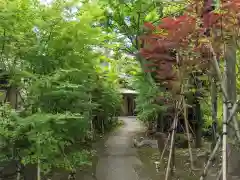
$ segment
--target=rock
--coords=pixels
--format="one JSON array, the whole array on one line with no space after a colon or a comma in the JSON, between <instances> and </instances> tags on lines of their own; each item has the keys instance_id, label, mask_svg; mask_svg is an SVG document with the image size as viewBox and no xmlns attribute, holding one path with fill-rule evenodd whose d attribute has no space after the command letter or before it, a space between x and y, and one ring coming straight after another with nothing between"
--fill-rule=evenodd
<instances>
[{"instance_id":1,"label":"rock","mask_svg":"<svg viewBox=\"0 0 240 180\"><path fill-rule=\"evenodd\" d=\"M154 140L145 139L141 137L140 140L137 140L135 137L133 140L134 147L141 148L141 147L145 147L158 148L157 142L158 141Z\"/></svg>"}]
</instances>

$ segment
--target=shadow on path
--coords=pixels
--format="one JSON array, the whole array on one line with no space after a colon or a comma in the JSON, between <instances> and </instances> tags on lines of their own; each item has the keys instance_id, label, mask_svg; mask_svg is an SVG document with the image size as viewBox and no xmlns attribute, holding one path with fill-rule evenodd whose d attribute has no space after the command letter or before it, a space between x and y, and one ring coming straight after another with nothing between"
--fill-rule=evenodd
<instances>
[{"instance_id":1,"label":"shadow on path","mask_svg":"<svg viewBox=\"0 0 240 180\"><path fill-rule=\"evenodd\" d=\"M119 117L119 119L124 121L124 126L120 128L108 136L110 137L105 141L104 148L98 152L98 162L96 166L96 176L97 180L151 180L143 173L142 162L139 160L136 149L133 146L132 140L134 135L143 130L141 124L133 117Z\"/></svg>"}]
</instances>

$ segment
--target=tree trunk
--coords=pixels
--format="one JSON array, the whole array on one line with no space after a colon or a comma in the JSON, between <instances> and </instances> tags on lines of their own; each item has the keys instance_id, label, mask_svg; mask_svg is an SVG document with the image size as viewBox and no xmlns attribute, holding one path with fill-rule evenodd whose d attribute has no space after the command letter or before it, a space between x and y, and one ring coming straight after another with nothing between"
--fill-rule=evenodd
<instances>
[{"instance_id":1,"label":"tree trunk","mask_svg":"<svg viewBox=\"0 0 240 180\"><path fill-rule=\"evenodd\" d=\"M199 89L203 88L202 87L202 82L198 77L202 75L201 73L195 72L194 75L195 83L194 81L196 91L194 95L194 113L196 122L195 131L196 129L195 135L196 133L196 139L195 146L196 148L200 148L202 145L202 129L203 121L202 117L201 106L199 100L201 97L201 93Z\"/></svg>"},{"instance_id":2,"label":"tree trunk","mask_svg":"<svg viewBox=\"0 0 240 180\"><path fill-rule=\"evenodd\" d=\"M214 77L214 73L211 78L211 97L212 113L212 149L214 148L216 143L217 137L217 127L218 129L217 124L217 103L218 99L217 94L217 88L216 79Z\"/></svg>"},{"instance_id":3,"label":"tree trunk","mask_svg":"<svg viewBox=\"0 0 240 180\"><path fill-rule=\"evenodd\" d=\"M17 109L17 88L14 86L10 86L7 91L6 96L7 103L8 101L9 103L13 109Z\"/></svg>"},{"instance_id":4,"label":"tree trunk","mask_svg":"<svg viewBox=\"0 0 240 180\"><path fill-rule=\"evenodd\" d=\"M225 79L224 79L226 83L227 91L229 98L232 103L236 101L236 47L232 45L235 45L232 42L227 45L225 56L225 71L224 75ZM240 173L239 169L240 165L240 159L239 154L240 154L236 147L233 147L233 144L229 144L229 151L231 152L230 156L228 160L228 174L232 176L235 176L240 177ZM232 139L234 139L235 135L234 130L228 131L229 133L229 137Z\"/></svg>"},{"instance_id":5,"label":"tree trunk","mask_svg":"<svg viewBox=\"0 0 240 180\"><path fill-rule=\"evenodd\" d=\"M158 116L157 123L157 132L164 132L164 125L163 116L163 112L160 112Z\"/></svg>"},{"instance_id":6,"label":"tree trunk","mask_svg":"<svg viewBox=\"0 0 240 180\"><path fill-rule=\"evenodd\" d=\"M202 120L203 122L202 118L201 107L199 102L197 101L195 109L196 121L197 119L196 128L196 141L195 146L196 148L200 148L202 145L202 123L203 125Z\"/></svg>"}]
</instances>

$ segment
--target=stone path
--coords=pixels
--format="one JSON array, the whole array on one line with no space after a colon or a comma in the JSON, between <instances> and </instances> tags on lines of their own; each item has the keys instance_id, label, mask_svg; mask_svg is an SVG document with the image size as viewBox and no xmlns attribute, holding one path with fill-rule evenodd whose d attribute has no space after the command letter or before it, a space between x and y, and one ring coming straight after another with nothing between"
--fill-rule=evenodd
<instances>
[{"instance_id":1,"label":"stone path","mask_svg":"<svg viewBox=\"0 0 240 180\"><path fill-rule=\"evenodd\" d=\"M120 117L119 119L124 121L124 126L120 128L115 132L111 134L105 143L105 147L103 151L99 153L99 159L96 168L96 176L97 180L152 180L143 172L142 163L137 156L136 148L133 148L132 139L134 135L142 130L141 124L133 117Z\"/></svg>"}]
</instances>

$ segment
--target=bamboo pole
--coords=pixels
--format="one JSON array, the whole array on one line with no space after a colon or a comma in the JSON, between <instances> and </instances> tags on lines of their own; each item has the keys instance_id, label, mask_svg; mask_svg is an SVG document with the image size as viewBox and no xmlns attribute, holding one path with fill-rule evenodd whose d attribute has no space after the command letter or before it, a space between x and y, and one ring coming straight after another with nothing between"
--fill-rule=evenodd
<instances>
[{"instance_id":1,"label":"bamboo pole","mask_svg":"<svg viewBox=\"0 0 240 180\"><path fill-rule=\"evenodd\" d=\"M40 159L38 157L37 166L37 180L41 180L41 170L40 163Z\"/></svg>"},{"instance_id":2,"label":"bamboo pole","mask_svg":"<svg viewBox=\"0 0 240 180\"><path fill-rule=\"evenodd\" d=\"M171 170L170 166L172 161L173 151L175 140L175 135L178 122L179 111L177 111L174 118L172 129L171 139L170 148L169 156L168 161L167 167L166 171L165 180L168 180L170 171ZM176 109L178 110L182 103L182 98L180 98L180 100L176 102Z\"/></svg>"},{"instance_id":3,"label":"bamboo pole","mask_svg":"<svg viewBox=\"0 0 240 180\"><path fill-rule=\"evenodd\" d=\"M222 171L223 173L222 168L222 166L219 172L218 172L216 180L220 180L222 176Z\"/></svg>"},{"instance_id":4,"label":"bamboo pole","mask_svg":"<svg viewBox=\"0 0 240 180\"><path fill-rule=\"evenodd\" d=\"M212 161L213 161L214 158L216 153L220 146L222 141L222 136L219 136L219 137L215 146L212 152L213 153L211 153L206 165L200 178L200 180L204 180L207 175L209 169ZM237 112L240 101L239 99L238 101L236 101L232 108L229 116L227 120L226 124L228 124L232 121L233 117L236 113Z\"/></svg>"},{"instance_id":5,"label":"bamboo pole","mask_svg":"<svg viewBox=\"0 0 240 180\"><path fill-rule=\"evenodd\" d=\"M41 180L41 163L40 165L41 161L40 159L41 155L40 157L41 151L40 147L41 148L39 133L37 133L37 150L38 154L37 161L37 180Z\"/></svg>"},{"instance_id":6,"label":"bamboo pole","mask_svg":"<svg viewBox=\"0 0 240 180\"><path fill-rule=\"evenodd\" d=\"M217 179L215 180L220 180L222 176L222 171L223 173L222 166L217 175ZM229 148L228 157L229 157L231 153L230 149Z\"/></svg>"},{"instance_id":7,"label":"bamboo pole","mask_svg":"<svg viewBox=\"0 0 240 180\"><path fill-rule=\"evenodd\" d=\"M161 154L161 156L159 162L159 167L161 164L161 162L164 156L165 150L166 152L167 146L171 135L169 132L168 136L167 140L166 140L164 148Z\"/></svg>"},{"instance_id":8,"label":"bamboo pole","mask_svg":"<svg viewBox=\"0 0 240 180\"><path fill-rule=\"evenodd\" d=\"M159 167L161 164L161 162L163 158L165 152L167 148L167 146L171 136L171 133L169 133L166 141L165 144L164 148L161 154L161 156L159 162ZM171 129L175 128L174 127L174 121L171 126Z\"/></svg>"},{"instance_id":9,"label":"bamboo pole","mask_svg":"<svg viewBox=\"0 0 240 180\"><path fill-rule=\"evenodd\" d=\"M228 102L224 102L224 106L223 119L223 127L222 144L222 178L223 180L227 180L227 126L228 110Z\"/></svg>"},{"instance_id":10,"label":"bamboo pole","mask_svg":"<svg viewBox=\"0 0 240 180\"><path fill-rule=\"evenodd\" d=\"M232 106L232 102L229 102L229 98L227 92L227 90L225 86L223 80L222 82L222 77L218 62L217 63L217 58L213 48L211 44L212 43L209 43L210 47L209 45L210 50L213 55L213 61L211 61L214 69L215 69L218 80L221 82L221 88L223 96L223 99L227 104L228 109L227 107L228 114ZM235 115L233 118L233 120L236 136L239 142L240 142L240 135L239 126Z\"/></svg>"},{"instance_id":11,"label":"bamboo pole","mask_svg":"<svg viewBox=\"0 0 240 180\"><path fill-rule=\"evenodd\" d=\"M184 116L184 122L186 130L188 141L188 146L190 161L191 168L192 170L194 169L193 158L191 146L190 135L189 129L189 125L187 115L186 104L185 99L183 96L183 100Z\"/></svg>"},{"instance_id":12,"label":"bamboo pole","mask_svg":"<svg viewBox=\"0 0 240 180\"><path fill-rule=\"evenodd\" d=\"M204 180L207 175L209 169L212 162L214 158L216 153L217 153L217 151L219 148L221 144L221 137L219 137L217 142L212 152L213 153L211 153L206 165L200 178L200 180Z\"/></svg>"},{"instance_id":13,"label":"bamboo pole","mask_svg":"<svg viewBox=\"0 0 240 180\"><path fill-rule=\"evenodd\" d=\"M21 178L21 168L20 161L17 165L17 175L16 180L20 180Z\"/></svg>"},{"instance_id":14,"label":"bamboo pole","mask_svg":"<svg viewBox=\"0 0 240 180\"><path fill-rule=\"evenodd\" d=\"M174 122L173 120L174 127L172 129L171 139L170 148L169 156L168 161L166 172L165 180L168 180L171 167L170 169L170 167L172 159L173 149L174 144L175 140L175 137L176 127L178 123L178 114L177 112L174 118Z\"/></svg>"},{"instance_id":15,"label":"bamboo pole","mask_svg":"<svg viewBox=\"0 0 240 180\"><path fill-rule=\"evenodd\" d=\"M223 138L222 157L222 178L223 180L227 180L227 121L227 117L229 113L229 109L233 108L232 107L232 102L229 101L229 97L226 86L225 85L225 80L224 82L220 71L219 64L218 66L216 55L213 48L210 43L210 50L213 55L213 59L212 64L214 69L215 69L218 80L221 82L221 88L223 96L224 105L223 120ZM237 116L233 116L233 122L236 135L238 141L240 142L240 135L238 123L236 117Z\"/></svg>"}]
</instances>

